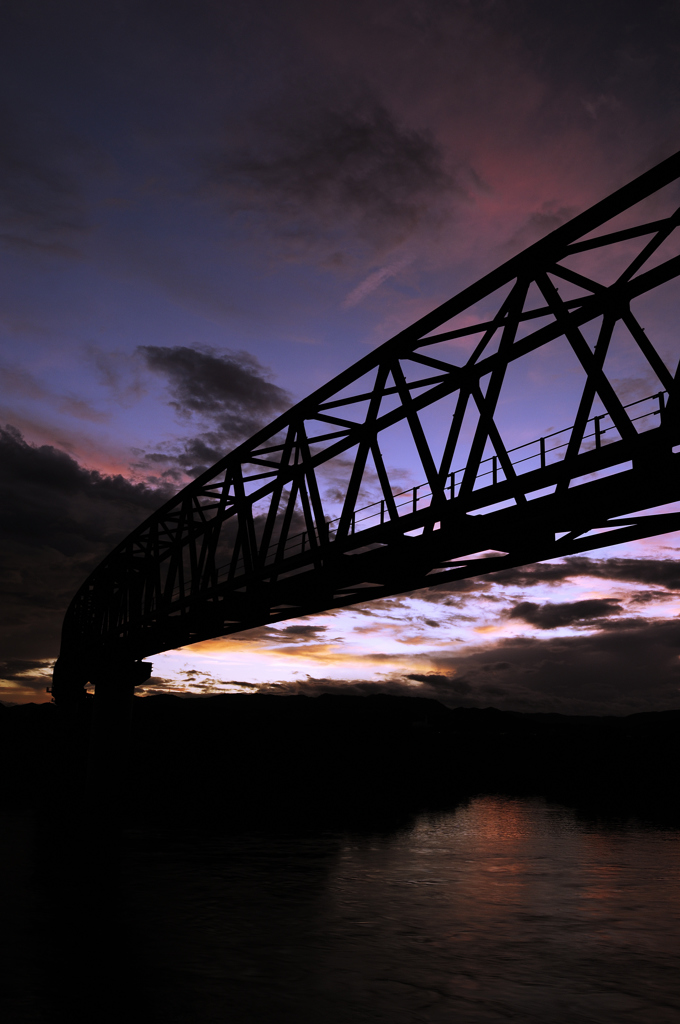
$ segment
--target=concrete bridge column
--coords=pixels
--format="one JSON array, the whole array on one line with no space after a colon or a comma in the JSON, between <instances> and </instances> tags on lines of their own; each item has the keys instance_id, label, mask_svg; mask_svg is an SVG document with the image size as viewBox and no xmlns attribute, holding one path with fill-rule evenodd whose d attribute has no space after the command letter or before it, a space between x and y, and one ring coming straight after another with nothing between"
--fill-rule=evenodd
<instances>
[{"instance_id":1,"label":"concrete bridge column","mask_svg":"<svg viewBox=\"0 0 680 1024\"><path fill-rule=\"evenodd\" d=\"M86 779L90 808L105 815L117 814L127 781L134 689L146 681L151 674L152 666L150 662L130 662L122 663L110 662L99 666L90 672L90 681L95 688Z\"/></svg>"}]
</instances>

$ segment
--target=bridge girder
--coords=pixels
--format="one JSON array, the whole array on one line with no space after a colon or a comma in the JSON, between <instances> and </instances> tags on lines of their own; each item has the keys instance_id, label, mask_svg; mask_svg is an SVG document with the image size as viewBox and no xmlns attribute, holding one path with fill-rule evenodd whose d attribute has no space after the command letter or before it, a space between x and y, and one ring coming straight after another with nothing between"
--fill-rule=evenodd
<instances>
[{"instance_id":1,"label":"bridge girder","mask_svg":"<svg viewBox=\"0 0 680 1024\"><path fill-rule=\"evenodd\" d=\"M114 665L129 666L154 653L268 623L680 528L680 513L644 514L648 510L680 499L680 398L677 367L669 367L630 307L632 302L680 275L680 255L658 260L663 246L680 225L680 209L665 217L601 229L651 196L680 177L680 152L540 240L375 350L237 447L163 506L115 548L79 589L67 611L52 692L57 701L80 698L86 684ZM571 426L509 449L497 419L507 375L516 362L559 340L573 353L583 377L575 418ZM615 330L623 330L654 382L654 394L625 405L608 373L607 357ZM425 483L399 491L381 450L381 438L400 423L406 429ZM614 251L623 251L625 265L608 285L564 261L589 252L603 266ZM447 416L446 438L437 455L422 416L436 406ZM328 498L323 476L339 466L346 472L344 495ZM480 338L465 363L455 365L446 344ZM493 310L483 322L448 324L482 303ZM366 478L381 497L366 506L360 504ZM559 287L579 293L563 299Z\"/></svg>"}]
</instances>

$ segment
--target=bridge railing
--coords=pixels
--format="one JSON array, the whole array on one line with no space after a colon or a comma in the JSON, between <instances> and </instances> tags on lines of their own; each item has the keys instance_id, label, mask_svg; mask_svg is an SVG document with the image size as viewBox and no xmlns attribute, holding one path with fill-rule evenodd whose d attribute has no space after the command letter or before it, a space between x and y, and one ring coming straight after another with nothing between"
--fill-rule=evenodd
<instances>
[{"instance_id":1,"label":"bridge railing","mask_svg":"<svg viewBox=\"0 0 680 1024\"><path fill-rule=\"evenodd\" d=\"M518 475L551 465L564 459L573 429L572 425L507 450L512 466L518 468ZM429 483L422 483L393 494L394 505L399 518L415 513L430 506L432 493ZM271 544L266 555L265 566L271 566L278 558L285 559L304 553L323 542L318 534L312 538L307 530L287 537L283 552L279 553L278 541ZM382 499L356 509L350 522L350 536L377 525L381 525L390 520L386 499ZM584 434L583 443L590 443L590 448L598 449L621 438L609 414L599 414L586 421L593 428ZM473 489L494 485L506 479L497 455L492 455L481 461ZM665 408L667 392L661 391L623 406L626 410L655 401L656 408L641 410L638 415L630 417L631 422L639 422L661 416ZM448 473L446 490L451 498L458 496L464 473L464 468ZM242 575L245 568L243 560L240 556L233 567L231 563L218 568L218 580L231 572L235 576ZM328 530L331 538L340 519L328 520Z\"/></svg>"}]
</instances>

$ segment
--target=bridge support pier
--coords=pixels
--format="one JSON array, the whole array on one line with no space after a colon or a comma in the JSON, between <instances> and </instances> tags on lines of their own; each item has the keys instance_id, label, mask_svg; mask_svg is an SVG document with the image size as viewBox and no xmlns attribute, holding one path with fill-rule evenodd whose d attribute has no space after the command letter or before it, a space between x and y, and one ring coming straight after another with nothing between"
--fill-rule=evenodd
<instances>
[{"instance_id":1,"label":"bridge support pier","mask_svg":"<svg viewBox=\"0 0 680 1024\"><path fill-rule=\"evenodd\" d=\"M134 689L150 677L152 666L150 662L114 663L99 666L89 674L95 689L86 779L89 799L92 807L105 815L115 814L120 807L127 775Z\"/></svg>"}]
</instances>

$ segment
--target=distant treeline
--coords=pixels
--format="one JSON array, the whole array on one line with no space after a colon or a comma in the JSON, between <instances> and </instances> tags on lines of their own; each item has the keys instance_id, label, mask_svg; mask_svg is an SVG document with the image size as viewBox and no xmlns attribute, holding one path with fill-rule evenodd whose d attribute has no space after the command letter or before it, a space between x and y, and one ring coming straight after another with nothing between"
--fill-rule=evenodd
<instances>
[{"instance_id":1,"label":"distant treeline","mask_svg":"<svg viewBox=\"0 0 680 1024\"><path fill-rule=\"evenodd\" d=\"M362 697L324 694L318 697L239 694L191 698L162 695L134 699L129 750L122 770L126 812L134 818L208 818L222 824L248 819L259 822L337 819L389 818L422 810L445 808L479 792L542 796L560 802L609 813L676 822L680 820L680 710L619 717L591 717L503 712L493 709L449 709L434 700L383 695ZM0 759L6 800L22 804L40 804L84 787L93 701L89 701L75 719L53 705L0 706Z\"/></svg>"}]
</instances>

